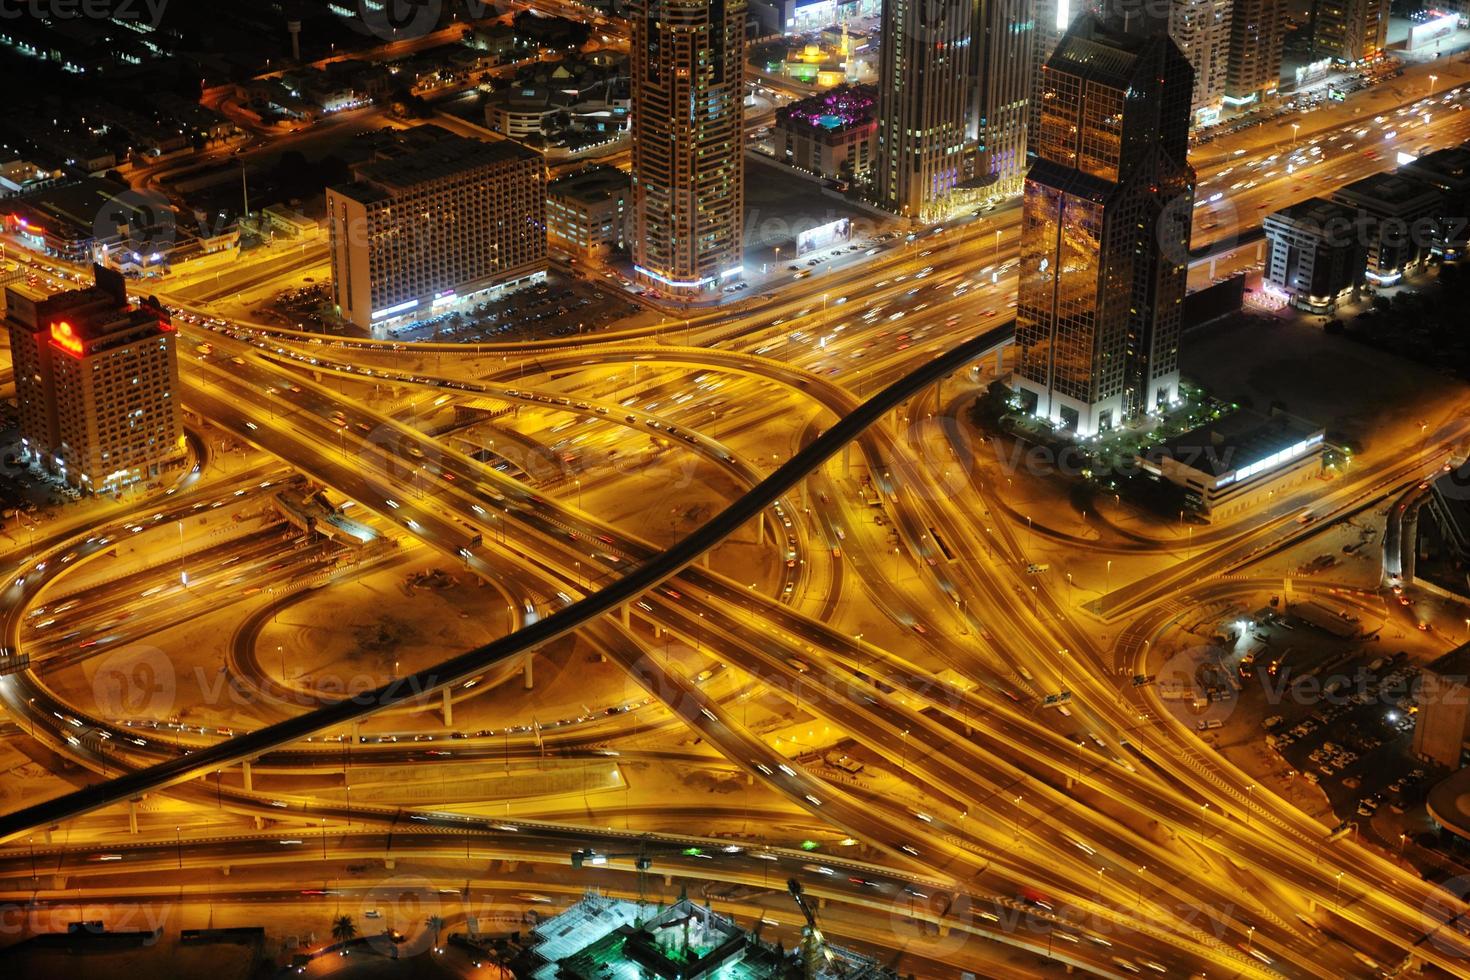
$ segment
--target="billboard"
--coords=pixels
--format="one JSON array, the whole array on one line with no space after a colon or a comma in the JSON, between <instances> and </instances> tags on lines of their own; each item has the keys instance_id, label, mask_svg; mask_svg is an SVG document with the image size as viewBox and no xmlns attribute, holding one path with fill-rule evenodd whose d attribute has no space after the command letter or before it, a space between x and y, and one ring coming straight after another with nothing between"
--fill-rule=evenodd
<instances>
[{"instance_id":1,"label":"billboard","mask_svg":"<svg viewBox=\"0 0 1470 980\"><path fill-rule=\"evenodd\" d=\"M797 237L797 256L801 256L836 244L849 241L851 237L851 218L843 218L799 233Z\"/></svg>"},{"instance_id":2,"label":"billboard","mask_svg":"<svg viewBox=\"0 0 1470 980\"><path fill-rule=\"evenodd\" d=\"M1410 51L1449 37L1454 34L1458 27L1459 18L1457 14L1448 14L1413 26L1410 30L1406 47Z\"/></svg>"}]
</instances>

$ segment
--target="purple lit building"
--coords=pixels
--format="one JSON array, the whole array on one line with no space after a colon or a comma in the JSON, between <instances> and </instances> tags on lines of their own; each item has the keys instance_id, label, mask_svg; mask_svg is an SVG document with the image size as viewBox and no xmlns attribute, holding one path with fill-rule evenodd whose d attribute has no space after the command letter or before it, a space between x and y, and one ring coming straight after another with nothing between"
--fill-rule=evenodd
<instances>
[{"instance_id":1,"label":"purple lit building","mask_svg":"<svg viewBox=\"0 0 1470 980\"><path fill-rule=\"evenodd\" d=\"M775 158L791 166L832 180L847 181L864 178L871 168L876 128L876 88L866 85L842 85L830 90L777 109L773 132Z\"/></svg>"}]
</instances>

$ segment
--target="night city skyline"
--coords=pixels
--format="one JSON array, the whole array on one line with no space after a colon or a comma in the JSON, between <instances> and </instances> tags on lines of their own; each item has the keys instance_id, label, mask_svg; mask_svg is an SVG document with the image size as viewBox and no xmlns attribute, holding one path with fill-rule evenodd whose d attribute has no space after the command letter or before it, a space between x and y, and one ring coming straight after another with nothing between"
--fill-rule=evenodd
<instances>
[{"instance_id":1,"label":"night city skyline","mask_svg":"<svg viewBox=\"0 0 1470 980\"><path fill-rule=\"evenodd\" d=\"M0 70L12 94L0 133L0 967L10 977L446 977L494 980L1016 980L1053 977L1470 978L1470 223L1470 6L1445 0L0 0Z\"/></svg>"}]
</instances>

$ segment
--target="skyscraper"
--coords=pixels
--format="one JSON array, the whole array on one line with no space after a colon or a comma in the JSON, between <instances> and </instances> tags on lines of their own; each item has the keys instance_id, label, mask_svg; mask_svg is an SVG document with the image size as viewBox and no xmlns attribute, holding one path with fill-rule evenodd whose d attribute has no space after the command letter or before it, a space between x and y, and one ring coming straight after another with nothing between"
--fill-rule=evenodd
<instances>
[{"instance_id":1,"label":"skyscraper","mask_svg":"<svg viewBox=\"0 0 1470 980\"><path fill-rule=\"evenodd\" d=\"M1240 106L1271 96L1279 89L1285 29L1285 7L1277 0L1234 0L1224 102L1228 106Z\"/></svg>"},{"instance_id":2,"label":"skyscraper","mask_svg":"<svg viewBox=\"0 0 1470 980\"><path fill-rule=\"evenodd\" d=\"M1193 80L1191 66L1167 34L1167 22L1110 16L1086 16L1075 21L1043 71L1039 129L1032 141L1035 157L1024 191L1016 337L1019 356L1013 381L1028 409L1085 436L1114 427L1123 420L1169 403L1177 396L1179 331L1185 287L1194 177L1186 158Z\"/></svg>"},{"instance_id":3,"label":"skyscraper","mask_svg":"<svg viewBox=\"0 0 1470 980\"><path fill-rule=\"evenodd\" d=\"M1035 77L1034 64L1037 22L1031 0L975 0L974 53L971 59L973 102L970 112L971 138L977 145L976 177L990 182L991 190L1004 194L1018 192L1024 182L1031 96Z\"/></svg>"},{"instance_id":4,"label":"skyscraper","mask_svg":"<svg viewBox=\"0 0 1470 980\"><path fill-rule=\"evenodd\" d=\"M1171 0L1168 32L1194 69L1194 85L1192 103L1195 125L1207 125L1219 121L1226 84L1231 34L1233 0Z\"/></svg>"},{"instance_id":5,"label":"skyscraper","mask_svg":"<svg viewBox=\"0 0 1470 980\"><path fill-rule=\"evenodd\" d=\"M875 190L879 205L895 213L917 218L942 211L946 198L965 177L965 149L970 96L971 33L974 16L970 0L885 0L881 24L881 59Z\"/></svg>"},{"instance_id":6,"label":"skyscraper","mask_svg":"<svg viewBox=\"0 0 1470 980\"><path fill-rule=\"evenodd\" d=\"M1319 58L1330 57L1343 62L1367 61L1378 57L1385 51L1390 0L1314 0L1312 11L1313 48L1314 56Z\"/></svg>"},{"instance_id":7,"label":"skyscraper","mask_svg":"<svg viewBox=\"0 0 1470 980\"><path fill-rule=\"evenodd\" d=\"M676 296L696 296L741 273L744 205L743 108L745 0L637 0L631 9L632 157L635 232L632 255L640 277L656 288Z\"/></svg>"}]
</instances>

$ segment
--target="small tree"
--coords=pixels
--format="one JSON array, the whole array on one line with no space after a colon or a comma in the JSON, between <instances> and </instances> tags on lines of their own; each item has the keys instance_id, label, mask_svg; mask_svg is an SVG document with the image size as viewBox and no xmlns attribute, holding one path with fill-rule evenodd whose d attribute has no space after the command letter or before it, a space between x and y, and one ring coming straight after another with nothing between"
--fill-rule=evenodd
<instances>
[{"instance_id":1,"label":"small tree","mask_svg":"<svg viewBox=\"0 0 1470 980\"><path fill-rule=\"evenodd\" d=\"M439 935L445 924L444 919L438 915L429 915L425 921L425 925L433 931L434 937L433 947L437 949L439 946Z\"/></svg>"},{"instance_id":2,"label":"small tree","mask_svg":"<svg viewBox=\"0 0 1470 980\"><path fill-rule=\"evenodd\" d=\"M334 940L340 943L344 943L354 938L357 934L357 929L351 916L343 915L335 919L332 924L331 933Z\"/></svg>"}]
</instances>

